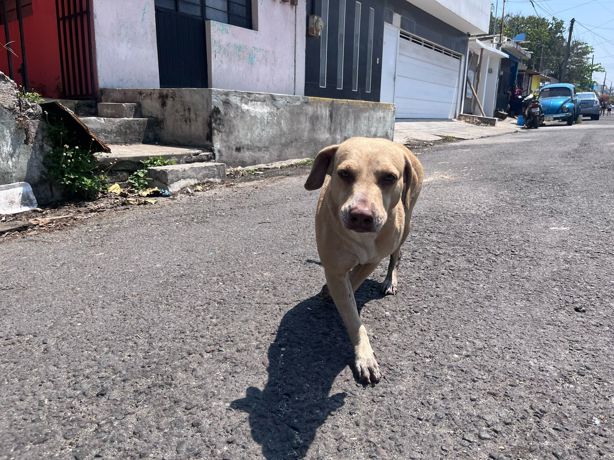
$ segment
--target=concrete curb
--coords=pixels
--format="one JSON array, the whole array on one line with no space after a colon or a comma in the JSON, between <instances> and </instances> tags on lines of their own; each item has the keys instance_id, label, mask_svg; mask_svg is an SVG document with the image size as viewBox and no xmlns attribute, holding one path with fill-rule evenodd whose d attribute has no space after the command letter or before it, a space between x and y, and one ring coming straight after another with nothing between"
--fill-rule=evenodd
<instances>
[{"instance_id":1,"label":"concrete curb","mask_svg":"<svg viewBox=\"0 0 614 460\"><path fill-rule=\"evenodd\" d=\"M220 182L226 177L226 166L224 163L205 162L201 163L197 163L173 165L148 168L148 174L153 179L153 186L167 188L171 193L175 193L183 188L202 183L211 182Z\"/></svg>"},{"instance_id":2,"label":"concrete curb","mask_svg":"<svg viewBox=\"0 0 614 460\"><path fill-rule=\"evenodd\" d=\"M258 175L263 173L266 171L278 170L301 166L307 166L313 164L313 158L306 157L308 158L294 159L262 164L258 164L253 166L228 168L226 171L226 175L232 177L240 177L248 175Z\"/></svg>"}]
</instances>

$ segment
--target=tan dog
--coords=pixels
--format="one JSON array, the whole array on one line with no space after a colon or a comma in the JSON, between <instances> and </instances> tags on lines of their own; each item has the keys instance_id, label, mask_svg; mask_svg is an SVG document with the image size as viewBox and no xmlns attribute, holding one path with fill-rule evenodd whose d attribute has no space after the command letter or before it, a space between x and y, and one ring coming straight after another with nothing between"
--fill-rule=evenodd
<instances>
[{"instance_id":1,"label":"tan dog","mask_svg":"<svg viewBox=\"0 0 614 460\"><path fill-rule=\"evenodd\" d=\"M365 383L376 383L381 379L381 374L365 328L361 323L354 295L356 290L386 256L390 256L387 275L383 285L383 293L395 295L397 284L397 269L401 246L409 233L411 214L419 194L423 178L423 169L418 159L405 147L385 139L361 138L355 137L340 144L327 147L318 153L304 187L308 190L315 190L322 187L316 211L316 235L318 252L325 272L328 290L333 299L347 330L355 351L355 364L359 379Z\"/></svg>"}]
</instances>

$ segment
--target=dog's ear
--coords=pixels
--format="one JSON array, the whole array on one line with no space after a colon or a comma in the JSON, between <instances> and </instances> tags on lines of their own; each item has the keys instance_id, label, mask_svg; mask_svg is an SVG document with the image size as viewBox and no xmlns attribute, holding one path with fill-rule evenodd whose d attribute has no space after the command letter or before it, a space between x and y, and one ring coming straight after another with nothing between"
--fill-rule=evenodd
<instances>
[{"instance_id":1,"label":"dog's ear","mask_svg":"<svg viewBox=\"0 0 614 460\"><path fill-rule=\"evenodd\" d=\"M406 156L405 161L405 165L403 173L403 183L402 202L405 208L408 206L408 197L410 189L412 176L412 169L411 164L408 158Z\"/></svg>"},{"instance_id":2,"label":"dog's ear","mask_svg":"<svg viewBox=\"0 0 614 460\"><path fill-rule=\"evenodd\" d=\"M318 189L323 185L325 177L330 167L333 158L339 146L337 145L332 145L327 147L326 147L319 152L316 157L310 173L304 185L307 190L314 190Z\"/></svg>"}]
</instances>

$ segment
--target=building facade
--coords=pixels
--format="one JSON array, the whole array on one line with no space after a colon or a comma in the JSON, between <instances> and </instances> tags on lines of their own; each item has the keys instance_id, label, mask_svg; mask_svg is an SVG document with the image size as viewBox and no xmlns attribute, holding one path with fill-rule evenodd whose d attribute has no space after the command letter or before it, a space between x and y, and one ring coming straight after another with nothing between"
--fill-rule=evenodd
<instances>
[{"instance_id":1,"label":"building facade","mask_svg":"<svg viewBox=\"0 0 614 460\"><path fill-rule=\"evenodd\" d=\"M11 37L24 38L25 50L16 49L17 57L0 48L0 69L8 74L10 57L15 63L14 77L22 84L24 75L29 77L29 86L46 96L74 98L98 98L100 88L212 88L395 103L397 118L453 118L461 111L467 70L469 35L487 32L490 17L489 0L80 0L0 0L0 5L8 9L7 22ZM19 28L14 13L20 4L24 13L23 27Z\"/></svg>"},{"instance_id":2,"label":"building facade","mask_svg":"<svg viewBox=\"0 0 614 460\"><path fill-rule=\"evenodd\" d=\"M100 88L213 88L301 95L304 91L305 61L305 0L0 0L0 14L6 8L7 14L0 18L0 43L12 42L12 52L0 47L0 70L47 97L96 98ZM18 5L23 16L20 26L17 16Z\"/></svg>"},{"instance_id":3,"label":"building facade","mask_svg":"<svg viewBox=\"0 0 614 460\"><path fill-rule=\"evenodd\" d=\"M314 17L322 20L322 31L318 34L309 34L306 46L306 66L305 91L307 95L388 102L395 103L398 118L453 118L461 109L468 51L468 35L487 33L490 17L490 3L486 0L466 0L462 1L440 0L383 0L379 1L335 0L307 0L308 23L315 23Z\"/></svg>"},{"instance_id":4,"label":"building facade","mask_svg":"<svg viewBox=\"0 0 614 460\"><path fill-rule=\"evenodd\" d=\"M462 113L489 117L493 117L497 108L497 94L499 83L499 77L501 70L501 62L509 57L507 54L497 49L491 41L471 38L469 42L469 56L467 62L467 77L465 83L465 90Z\"/></svg>"}]
</instances>

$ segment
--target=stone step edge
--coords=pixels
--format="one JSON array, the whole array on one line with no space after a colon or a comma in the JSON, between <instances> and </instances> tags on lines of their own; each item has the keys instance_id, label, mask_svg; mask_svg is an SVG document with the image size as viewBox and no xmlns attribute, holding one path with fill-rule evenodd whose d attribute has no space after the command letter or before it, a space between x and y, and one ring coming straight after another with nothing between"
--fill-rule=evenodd
<instances>
[{"instance_id":1,"label":"stone step edge","mask_svg":"<svg viewBox=\"0 0 614 460\"><path fill-rule=\"evenodd\" d=\"M141 114L139 103L119 103L99 102L97 105L97 109L98 117L107 118L143 118Z\"/></svg>"},{"instance_id":2,"label":"stone step edge","mask_svg":"<svg viewBox=\"0 0 614 460\"><path fill-rule=\"evenodd\" d=\"M105 166L110 166L121 163L138 163L150 158L163 158L167 160L176 160L178 164L202 163L214 160L214 155L212 151L196 149L183 152L177 152L142 154L115 156L113 152L109 153L100 152L93 154L99 164ZM130 145L148 145L146 144L127 144Z\"/></svg>"},{"instance_id":3,"label":"stone step edge","mask_svg":"<svg viewBox=\"0 0 614 460\"><path fill-rule=\"evenodd\" d=\"M184 188L203 183L212 182L222 182L226 176L226 164L217 162L206 162L204 163L198 163L174 165L154 167L148 168L148 175L152 180L152 186L156 187L167 188L171 193L175 193Z\"/></svg>"}]
</instances>

